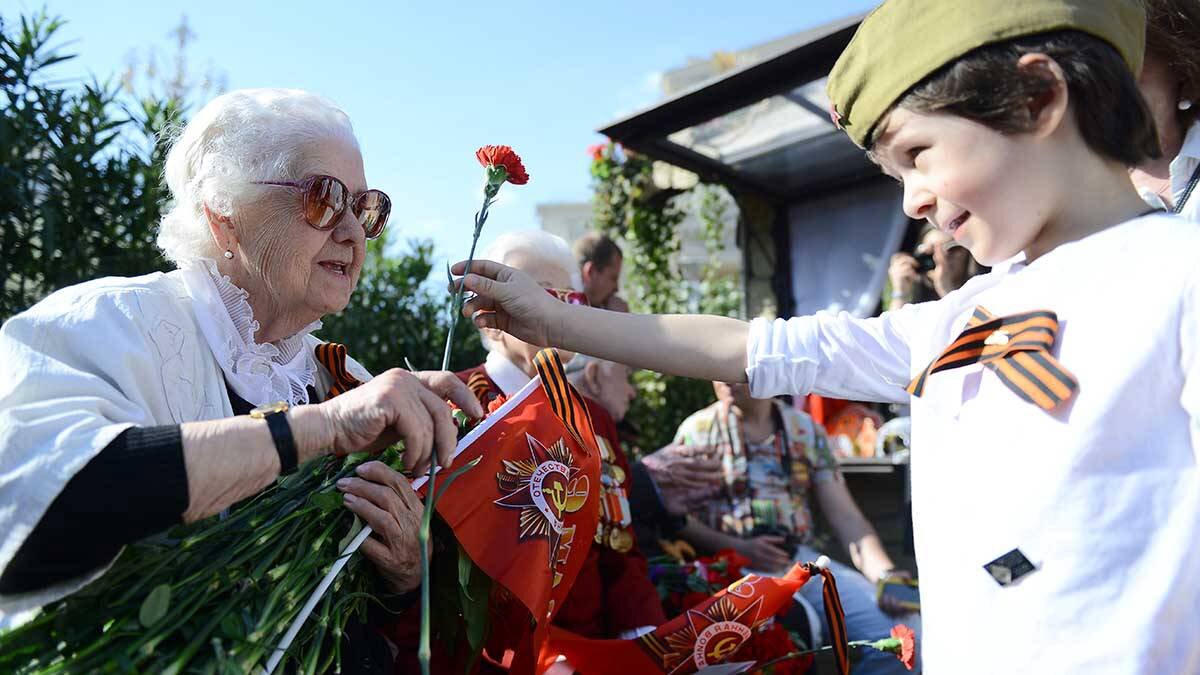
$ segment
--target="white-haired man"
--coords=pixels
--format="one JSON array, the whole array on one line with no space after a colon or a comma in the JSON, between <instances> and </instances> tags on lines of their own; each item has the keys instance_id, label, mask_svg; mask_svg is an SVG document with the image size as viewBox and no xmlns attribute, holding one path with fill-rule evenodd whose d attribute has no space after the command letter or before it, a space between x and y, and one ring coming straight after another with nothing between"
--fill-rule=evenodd
<instances>
[{"instance_id":1,"label":"white-haired man","mask_svg":"<svg viewBox=\"0 0 1200 675\"><path fill-rule=\"evenodd\" d=\"M600 520L593 546L567 598L553 622L559 627L589 638L631 637L666 621L656 589L649 579L645 559L637 548L628 505L630 468L616 435L616 426L604 404L588 397L588 407L601 448L602 475ZM566 301L586 304L586 296L580 292L575 260L564 239L537 229L503 234L480 255L483 259L499 261L522 271ZM516 394L535 374L533 358L540 349L496 329L481 329L488 355L483 365L457 373L485 407L500 397ZM627 407L633 395L631 386L622 406ZM569 362L574 353L561 353L564 362Z\"/></svg>"}]
</instances>

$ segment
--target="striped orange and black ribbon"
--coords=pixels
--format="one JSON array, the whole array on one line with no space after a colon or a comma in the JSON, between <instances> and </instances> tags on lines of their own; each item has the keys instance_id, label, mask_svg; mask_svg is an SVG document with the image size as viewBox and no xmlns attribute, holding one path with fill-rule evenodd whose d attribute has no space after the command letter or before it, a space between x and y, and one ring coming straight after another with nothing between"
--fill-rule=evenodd
<instances>
[{"instance_id":1,"label":"striped orange and black ribbon","mask_svg":"<svg viewBox=\"0 0 1200 675\"><path fill-rule=\"evenodd\" d=\"M823 580L823 586L822 590L824 610L830 631L829 641L833 651L839 675L849 675L850 669L850 652L848 636L846 631L845 614L838 592L834 576L831 570L810 564L809 568L810 574L820 574Z\"/></svg>"},{"instance_id":2,"label":"striped orange and black ribbon","mask_svg":"<svg viewBox=\"0 0 1200 675\"><path fill-rule=\"evenodd\" d=\"M476 372L469 377L466 384L478 401L485 404L487 403L486 397L492 389L487 376L481 372Z\"/></svg>"},{"instance_id":3,"label":"striped orange and black ribbon","mask_svg":"<svg viewBox=\"0 0 1200 675\"><path fill-rule=\"evenodd\" d=\"M968 327L906 388L913 396L921 396L929 377L934 373L976 363L982 363L996 373L1002 382L1024 400L1048 411L1071 399L1078 390L1078 381L1050 354L1059 326L1056 313L1045 309L1003 317L996 317L982 307L977 307L969 321Z\"/></svg>"},{"instance_id":4,"label":"striped orange and black ribbon","mask_svg":"<svg viewBox=\"0 0 1200 675\"><path fill-rule=\"evenodd\" d=\"M328 394L327 398L331 398L339 395L362 384L362 382L349 373L346 367L347 351L345 346L337 343L323 343L316 346L315 353L318 362L329 372L333 379L333 383Z\"/></svg>"},{"instance_id":5,"label":"striped orange and black ribbon","mask_svg":"<svg viewBox=\"0 0 1200 675\"><path fill-rule=\"evenodd\" d=\"M533 362L553 412L564 424L569 432L586 454L590 456L592 450L580 430L584 428L590 430L592 426L586 403L580 394L568 383L561 359L555 349L543 349L535 355Z\"/></svg>"}]
</instances>

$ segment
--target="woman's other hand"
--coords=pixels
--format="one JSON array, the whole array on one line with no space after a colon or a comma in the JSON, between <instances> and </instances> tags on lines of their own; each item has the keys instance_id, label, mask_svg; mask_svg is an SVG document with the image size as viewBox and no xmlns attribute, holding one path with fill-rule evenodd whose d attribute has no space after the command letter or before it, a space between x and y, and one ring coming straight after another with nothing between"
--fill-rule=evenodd
<instances>
[{"instance_id":1,"label":"woman's other hand","mask_svg":"<svg viewBox=\"0 0 1200 675\"><path fill-rule=\"evenodd\" d=\"M375 566L392 593L404 593L415 589L421 582L420 555L418 536L423 510L422 504L405 476L381 462L374 461L361 464L356 470L358 476L339 480L336 487L344 493L344 504L374 530L362 544L361 551Z\"/></svg>"}]
</instances>

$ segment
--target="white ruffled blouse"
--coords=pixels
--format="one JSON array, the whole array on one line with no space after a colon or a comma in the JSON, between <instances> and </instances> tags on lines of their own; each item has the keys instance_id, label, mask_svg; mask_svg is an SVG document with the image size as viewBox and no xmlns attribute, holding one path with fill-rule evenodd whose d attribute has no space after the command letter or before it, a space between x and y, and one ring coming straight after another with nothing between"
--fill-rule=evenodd
<instances>
[{"instance_id":1,"label":"white ruffled blouse","mask_svg":"<svg viewBox=\"0 0 1200 675\"><path fill-rule=\"evenodd\" d=\"M248 292L235 285L227 275L220 274L213 260L200 259L182 264L184 282L192 297L197 321L231 388L243 399L256 406L283 400L292 405L301 405L309 402L308 387L314 384L317 365L312 350L306 348L306 337L323 326L320 321L313 322L294 335L274 343L258 343L253 339L260 326L248 301Z\"/></svg>"}]
</instances>

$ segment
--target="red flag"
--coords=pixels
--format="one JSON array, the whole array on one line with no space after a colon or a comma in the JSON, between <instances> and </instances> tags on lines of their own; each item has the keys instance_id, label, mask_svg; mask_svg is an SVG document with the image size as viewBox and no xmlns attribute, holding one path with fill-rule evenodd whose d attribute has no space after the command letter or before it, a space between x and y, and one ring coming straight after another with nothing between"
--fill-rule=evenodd
<instances>
[{"instance_id":1,"label":"red flag","mask_svg":"<svg viewBox=\"0 0 1200 675\"><path fill-rule=\"evenodd\" d=\"M812 564L797 564L782 578L748 575L648 634L633 640L591 640L551 626L549 642L542 651L541 670L563 657L581 675L628 675L632 673L665 673L671 675L688 675L708 666L729 661L760 626L789 604L793 594L803 586L814 573L825 575L827 585L831 577Z\"/></svg>"},{"instance_id":2,"label":"red flag","mask_svg":"<svg viewBox=\"0 0 1200 675\"><path fill-rule=\"evenodd\" d=\"M583 398L568 384L556 351L543 349L534 359L539 375L461 440L452 464L437 476L444 477L471 461L479 463L459 476L439 499L437 510L475 563L496 582L517 598L539 625L549 621L563 601L586 557L597 527L600 459L592 426Z\"/></svg>"}]
</instances>

